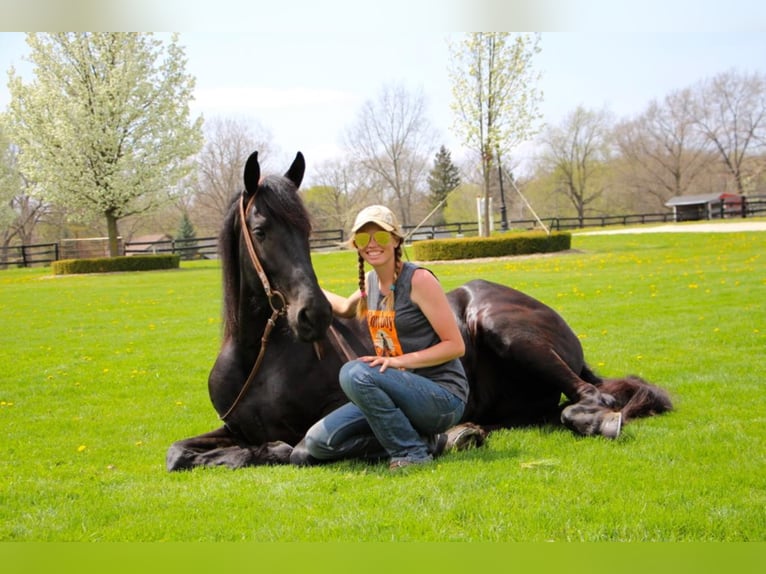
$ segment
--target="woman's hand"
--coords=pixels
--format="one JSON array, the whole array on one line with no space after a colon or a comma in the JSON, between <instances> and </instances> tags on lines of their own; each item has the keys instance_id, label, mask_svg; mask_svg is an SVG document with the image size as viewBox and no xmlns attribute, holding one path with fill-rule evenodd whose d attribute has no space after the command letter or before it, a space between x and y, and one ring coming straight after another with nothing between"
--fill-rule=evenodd
<instances>
[{"instance_id":1,"label":"woman's hand","mask_svg":"<svg viewBox=\"0 0 766 574\"><path fill-rule=\"evenodd\" d=\"M359 359L372 367L380 366L379 372L383 373L388 368L395 368L401 370L406 370L406 367L402 363L402 356L394 357L372 356L363 356Z\"/></svg>"}]
</instances>

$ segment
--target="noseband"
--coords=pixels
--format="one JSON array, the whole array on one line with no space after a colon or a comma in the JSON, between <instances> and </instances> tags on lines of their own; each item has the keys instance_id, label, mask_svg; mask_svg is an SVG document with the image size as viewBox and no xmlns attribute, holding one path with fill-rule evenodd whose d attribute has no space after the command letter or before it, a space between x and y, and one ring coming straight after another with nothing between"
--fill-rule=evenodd
<instances>
[{"instance_id":1,"label":"noseband","mask_svg":"<svg viewBox=\"0 0 766 574\"><path fill-rule=\"evenodd\" d=\"M239 206L240 225L250 260L260 279L273 313L268 320L262 337L260 350L253 367L248 377L238 395L230 407L219 419L226 420L236 408L249 389L261 365L270 334L274 327L279 316L286 314L288 305L282 293L272 289L267 276L256 253L247 222L246 214L254 201L255 195L245 207L244 192L240 195Z\"/></svg>"}]
</instances>

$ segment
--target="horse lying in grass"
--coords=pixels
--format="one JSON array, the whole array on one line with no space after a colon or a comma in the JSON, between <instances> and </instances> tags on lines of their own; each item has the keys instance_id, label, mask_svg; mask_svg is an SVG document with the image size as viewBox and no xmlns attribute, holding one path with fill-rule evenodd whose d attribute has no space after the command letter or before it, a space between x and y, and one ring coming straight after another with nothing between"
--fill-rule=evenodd
<instances>
[{"instance_id":1,"label":"horse lying in grass","mask_svg":"<svg viewBox=\"0 0 766 574\"><path fill-rule=\"evenodd\" d=\"M298 445L309 426L347 401L337 381L341 365L354 356L374 354L366 326L353 319L335 319L319 285L310 259L310 219L297 192L306 167L300 152L284 176L261 177L257 152L250 156L244 169L244 190L231 204L220 237L224 300L224 330L222 346L208 379L211 402L224 423L222 427L202 435L174 442L167 452L167 470L223 465L233 468L255 465L301 462ZM673 408L666 391L635 376L602 380L586 365L580 341L560 315L540 301L507 286L475 279L447 293L467 347L462 360L471 386L462 424L450 435L455 440L467 432L480 444L486 431L523 425L561 423L580 435L602 435L614 439L629 419L662 413Z\"/></svg>"}]
</instances>

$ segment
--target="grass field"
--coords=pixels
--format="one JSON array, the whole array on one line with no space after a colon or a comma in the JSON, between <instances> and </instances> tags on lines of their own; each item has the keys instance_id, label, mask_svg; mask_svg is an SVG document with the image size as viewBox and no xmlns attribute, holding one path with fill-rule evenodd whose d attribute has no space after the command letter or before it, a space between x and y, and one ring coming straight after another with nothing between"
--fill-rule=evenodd
<instances>
[{"instance_id":1,"label":"grass field","mask_svg":"<svg viewBox=\"0 0 766 574\"><path fill-rule=\"evenodd\" d=\"M677 408L672 414L630 423L617 441L579 437L559 428L514 429L493 433L484 449L448 455L427 468L393 477L385 467L349 462L318 468L262 467L240 470L206 469L170 474L164 468L165 452L170 443L220 426L207 396L206 376L216 356L220 338L220 270L216 262L184 263L180 271L53 277L47 268L0 271L0 357L0 422L4 435L0 465L0 541L765 541L766 535L766 412L764 362L766 336L766 232L592 236L575 236L571 253L493 261L430 265L448 289L476 276L512 285L557 308L581 337L589 363L604 376L636 373L670 390ZM349 293L355 284L355 257L346 252L313 255L322 286Z\"/></svg>"}]
</instances>

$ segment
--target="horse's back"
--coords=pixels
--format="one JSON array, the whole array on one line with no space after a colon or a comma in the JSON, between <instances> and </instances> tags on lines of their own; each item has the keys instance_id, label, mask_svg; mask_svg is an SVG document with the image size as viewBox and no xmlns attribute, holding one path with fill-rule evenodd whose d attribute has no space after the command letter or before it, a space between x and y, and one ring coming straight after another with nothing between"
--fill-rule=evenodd
<instances>
[{"instance_id":1,"label":"horse's back","mask_svg":"<svg viewBox=\"0 0 766 574\"><path fill-rule=\"evenodd\" d=\"M481 279L470 281L451 291L447 295L458 321L470 328L488 331L498 330L509 330L509 335L531 335L544 332L554 336L564 336L569 339L575 335L561 316L549 306L529 295L508 286Z\"/></svg>"}]
</instances>

